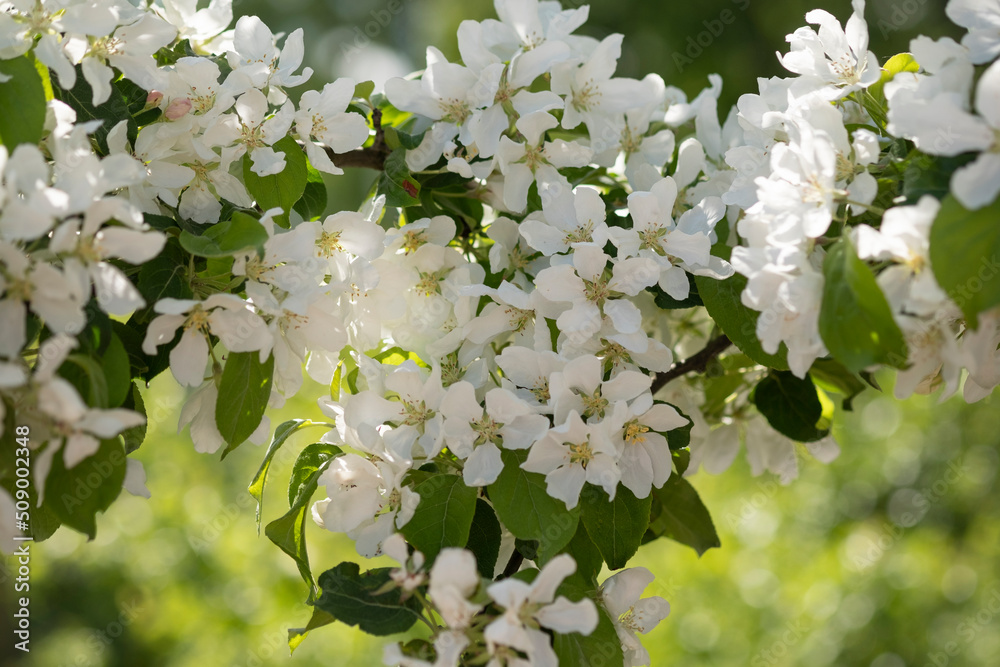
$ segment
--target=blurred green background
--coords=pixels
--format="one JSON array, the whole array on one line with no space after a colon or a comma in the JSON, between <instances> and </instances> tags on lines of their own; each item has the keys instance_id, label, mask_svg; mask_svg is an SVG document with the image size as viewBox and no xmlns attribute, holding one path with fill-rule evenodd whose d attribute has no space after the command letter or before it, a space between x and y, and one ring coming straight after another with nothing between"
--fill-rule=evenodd
<instances>
[{"instance_id":1,"label":"blurred green background","mask_svg":"<svg viewBox=\"0 0 1000 667\"><path fill-rule=\"evenodd\" d=\"M692 479L714 516L723 546L698 559L691 550L664 540L643 547L635 561L659 576L649 593L667 597L672 615L645 639L655 665L702 666L844 665L869 667L1000 666L1000 489L996 488L1000 431L996 397L973 406L925 397L897 403L888 390L857 399L855 412L841 415L834 427L844 453L828 467L803 456L800 479L784 488L768 477L753 478L742 454L729 472L717 477L701 474ZM290 659L285 644L286 628L304 625L309 615L294 563L255 531L254 504L245 489L264 451L247 444L225 461L195 453L185 434L174 433L183 391L162 376L146 392L151 434L136 456L147 466L152 500L123 495L101 519L95 542L66 530L34 548L31 597L32 653L26 657L13 649L9 613L0 619L0 665L138 667L368 666L380 663L381 642L339 624L316 631ZM817 1L707 0L692 5L619 0L594 4L583 32L598 37L621 31L626 37L620 72L637 77L654 70L693 96L711 72L723 73L725 104L755 88L755 77L780 74L774 54ZM236 0L236 14L258 14L276 31L305 27L308 63L317 71L312 86L339 75L379 81L423 66L423 47L433 43L457 58L454 31L461 19L492 16L491 4L483 0L403 0L401 12L386 21L388 0ZM885 0L869 4L872 46L882 62L918 34L955 34L939 0ZM315 432L297 435L272 467L263 520L279 517L291 459ZM357 557L348 539L315 528L308 536L314 571ZM367 173L338 178L338 206L355 207L373 178ZM319 417L314 400L324 389L308 384L300 397L272 418ZM13 609L13 581L0 571L0 609ZM843 20L851 12L847 1L822 4Z\"/></svg>"}]
</instances>

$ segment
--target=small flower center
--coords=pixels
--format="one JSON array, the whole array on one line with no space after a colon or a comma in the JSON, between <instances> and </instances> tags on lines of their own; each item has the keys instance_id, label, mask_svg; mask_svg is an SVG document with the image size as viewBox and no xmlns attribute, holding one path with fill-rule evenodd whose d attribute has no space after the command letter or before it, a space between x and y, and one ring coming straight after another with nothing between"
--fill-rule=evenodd
<instances>
[{"instance_id":1,"label":"small flower center","mask_svg":"<svg viewBox=\"0 0 1000 667\"><path fill-rule=\"evenodd\" d=\"M441 294L440 281L444 279L450 271L446 268L435 272L418 272L420 279L414 287L415 291L429 297L433 294Z\"/></svg>"},{"instance_id":2,"label":"small flower center","mask_svg":"<svg viewBox=\"0 0 1000 667\"><path fill-rule=\"evenodd\" d=\"M334 232L329 232L323 231L316 243L322 256L328 258L339 252L343 252L344 250L340 243L340 239L342 232L338 230Z\"/></svg>"},{"instance_id":3,"label":"small flower center","mask_svg":"<svg viewBox=\"0 0 1000 667\"><path fill-rule=\"evenodd\" d=\"M592 242L592 233L595 225L592 220L588 220L585 224L580 225L574 230L565 234L565 244L570 245L575 243Z\"/></svg>"},{"instance_id":4,"label":"small flower center","mask_svg":"<svg viewBox=\"0 0 1000 667\"><path fill-rule=\"evenodd\" d=\"M509 319L509 324L513 333L519 333L523 331L531 320L533 315L532 311L520 309L509 305L504 311Z\"/></svg>"},{"instance_id":5,"label":"small flower center","mask_svg":"<svg viewBox=\"0 0 1000 667\"><path fill-rule=\"evenodd\" d=\"M423 400L418 403L411 403L403 401L404 416L403 425L418 426L434 417L436 413L434 410L428 408Z\"/></svg>"},{"instance_id":6,"label":"small flower center","mask_svg":"<svg viewBox=\"0 0 1000 667\"><path fill-rule=\"evenodd\" d=\"M624 440L630 445L636 445L645 442L646 438L644 434L650 431L649 427L641 424L636 420L632 420L624 425Z\"/></svg>"},{"instance_id":7,"label":"small flower center","mask_svg":"<svg viewBox=\"0 0 1000 667\"><path fill-rule=\"evenodd\" d=\"M583 468L587 468L588 464L594 457L594 452L588 439L581 443L567 443L570 450L570 464L580 464Z\"/></svg>"},{"instance_id":8,"label":"small flower center","mask_svg":"<svg viewBox=\"0 0 1000 667\"><path fill-rule=\"evenodd\" d=\"M594 416L603 417L606 409L608 405L608 401L601 395L599 387L592 395L586 395L580 396L584 405L584 416L589 417Z\"/></svg>"},{"instance_id":9,"label":"small flower center","mask_svg":"<svg viewBox=\"0 0 1000 667\"><path fill-rule=\"evenodd\" d=\"M414 252L420 247L428 242L425 231L423 230L415 231L409 230L404 233L404 240L402 246L405 255Z\"/></svg>"}]
</instances>

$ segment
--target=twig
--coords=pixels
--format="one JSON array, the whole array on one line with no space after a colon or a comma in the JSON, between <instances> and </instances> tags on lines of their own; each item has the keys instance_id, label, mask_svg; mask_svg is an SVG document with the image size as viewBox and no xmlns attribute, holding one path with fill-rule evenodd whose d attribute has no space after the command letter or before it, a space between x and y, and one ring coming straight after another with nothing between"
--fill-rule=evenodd
<instances>
[{"instance_id":1,"label":"twig","mask_svg":"<svg viewBox=\"0 0 1000 667\"><path fill-rule=\"evenodd\" d=\"M657 374L650 389L654 394L669 382L692 371L704 372L709 362L728 348L732 343L726 335L722 334L708 342L704 348L684 361L674 366L668 371Z\"/></svg>"}]
</instances>

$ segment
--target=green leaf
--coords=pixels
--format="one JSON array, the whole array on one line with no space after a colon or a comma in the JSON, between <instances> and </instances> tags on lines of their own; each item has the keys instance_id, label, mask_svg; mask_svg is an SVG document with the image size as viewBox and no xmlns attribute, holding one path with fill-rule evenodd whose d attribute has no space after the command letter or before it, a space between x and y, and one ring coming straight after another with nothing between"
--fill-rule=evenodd
<instances>
[{"instance_id":1,"label":"green leaf","mask_svg":"<svg viewBox=\"0 0 1000 667\"><path fill-rule=\"evenodd\" d=\"M689 467L690 461L690 449L682 449L680 450L673 450L671 453L672 462L677 475L683 475Z\"/></svg>"},{"instance_id":2,"label":"green leaf","mask_svg":"<svg viewBox=\"0 0 1000 667\"><path fill-rule=\"evenodd\" d=\"M375 85L373 81L370 80L357 83L352 98L369 100L372 93L374 91Z\"/></svg>"},{"instance_id":3,"label":"green leaf","mask_svg":"<svg viewBox=\"0 0 1000 667\"><path fill-rule=\"evenodd\" d=\"M419 205L420 186L418 181L412 176L405 162L406 149L400 148L393 151L385 161L383 173L379 179L377 186L377 194L386 196L385 206L390 207L402 207Z\"/></svg>"},{"instance_id":4,"label":"green leaf","mask_svg":"<svg viewBox=\"0 0 1000 667\"><path fill-rule=\"evenodd\" d=\"M486 500L479 498L476 502L475 512L469 533L469 537L465 547L476 556L478 570L481 576L488 579L493 578L497 561L502 533L501 527L492 508Z\"/></svg>"},{"instance_id":5,"label":"green leaf","mask_svg":"<svg viewBox=\"0 0 1000 667\"><path fill-rule=\"evenodd\" d=\"M192 255L209 258L227 257L262 247L268 239L267 231L261 223L251 216L237 211L233 213L232 219L210 226L203 235L198 236L182 229L179 238L180 245Z\"/></svg>"},{"instance_id":6,"label":"green leaf","mask_svg":"<svg viewBox=\"0 0 1000 667\"><path fill-rule=\"evenodd\" d=\"M316 443L304 449L296 461L293 472L293 480L299 481L295 486L295 496L290 501L290 510L281 517L269 523L265 528L265 535L277 546L294 560L303 580L309 587L309 601L314 600L315 586L309 562L305 531L310 501L318 486L318 480L329 461L343 453L338 447L323 443Z\"/></svg>"},{"instance_id":7,"label":"green leaf","mask_svg":"<svg viewBox=\"0 0 1000 667\"><path fill-rule=\"evenodd\" d=\"M314 585L308 560L305 536L305 527L307 516L306 507L297 507L290 510L281 517L267 524L265 528L265 535L277 546L294 560L304 581L310 586L310 598L314 593Z\"/></svg>"},{"instance_id":8,"label":"green leaf","mask_svg":"<svg viewBox=\"0 0 1000 667\"><path fill-rule=\"evenodd\" d=\"M269 398L273 374L274 358L271 354L263 364L259 360L259 352L250 352L230 353L223 370L215 416L218 430L228 445L223 453L222 458L245 441L260 424Z\"/></svg>"},{"instance_id":9,"label":"green leaf","mask_svg":"<svg viewBox=\"0 0 1000 667\"><path fill-rule=\"evenodd\" d=\"M61 101L69 105L76 112L78 124L94 120L102 121L100 126L91 135L97 143L97 153L103 156L108 154L107 136L117 123L127 119L129 139L134 142L137 130L136 124L132 117L132 110L136 108L136 97L141 89L124 79L112 83L112 89L108 99L96 107L93 103L93 91L82 72L82 67L76 65L76 81L74 87L68 90L58 86L53 88L54 95ZM141 90L141 102L144 106L147 93Z\"/></svg>"},{"instance_id":10,"label":"green leaf","mask_svg":"<svg viewBox=\"0 0 1000 667\"><path fill-rule=\"evenodd\" d=\"M609 568L613 570L621 569L637 551L649 523L651 500L651 496L639 500L629 489L619 484L613 500L609 500L608 495L602 488L587 484L580 496L581 520L592 540L599 550Z\"/></svg>"},{"instance_id":11,"label":"green leaf","mask_svg":"<svg viewBox=\"0 0 1000 667\"><path fill-rule=\"evenodd\" d=\"M869 366L882 363L904 368L907 358L907 346L901 330L894 320L889 305L872 272L864 262L860 260L848 239L843 237L828 251L823 267L825 282L819 321L820 334L830 354L852 372L858 372Z\"/></svg>"},{"instance_id":12,"label":"green leaf","mask_svg":"<svg viewBox=\"0 0 1000 667\"><path fill-rule=\"evenodd\" d=\"M121 340L116 334L112 333L109 338L109 343L101 358L101 364L104 370L108 394L108 405L113 408L121 406L128 396L132 387L131 376L131 365L129 357Z\"/></svg>"},{"instance_id":13,"label":"green leaf","mask_svg":"<svg viewBox=\"0 0 1000 667\"><path fill-rule=\"evenodd\" d=\"M401 601L401 590L397 588L380 592L390 580L390 568L377 568L361 574L357 563L344 562L320 575L319 582L322 593L315 603L316 608L323 610L347 625L354 626L369 634L383 636L403 632L409 629L418 619L420 604L414 596L405 601Z\"/></svg>"},{"instance_id":14,"label":"green leaf","mask_svg":"<svg viewBox=\"0 0 1000 667\"><path fill-rule=\"evenodd\" d=\"M788 370L787 349L783 342L776 354L769 354L764 351L756 333L758 320L760 313L743 305L741 301L741 295L747 284L747 278L738 273L725 280L717 280L704 276L696 276L695 280L698 287L698 292L708 312L729 339L743 352L755 362L761 365L782 370Z\"/></svg>"},{"instance_id":15,"label":"green leaf","mask_svg":"<svg viewBox=\"0 0 1000 667\"><path fill-rule=\"evenodd\" d=\"M659 537L666 537L691 547L701 556L709 549L721 545L710 515L693 486L681 476L672 475L660 490L653 488L649 530L644 538L644 543Z\"/></svg>"},{"instance_id":16,"label":"green leaf","mask_svg":"<svg viewBox=\"0 0 1000 667\"><path fill-rule=\"evenodd\" d=\"M288 631L288 642L290 654L294 652L311 631L330 624L336 621L334 617L328 613L320 609L314 608L310 619L304 628L290 628Z\"/></svg>"},{"instance_id":17,"label":"green leaf","mask_svg":"<svg viewBox=\"0 0 1000 667\"><path fill-rule=\"evenodd\" d=\"M477 488L466 486L461 476L448 474L433 475L417 485L414 490L421 498L413 516L400 530L412 546L423 553L428 562L433 562L440 550L446 547L464 547L469 539L470 529L476 509Z\"/></svg>"},{"instance_id":18,"label":"green leaf","mask_svg":"<svg viewBox=\"0 0 1000 667\"><path fill-rule=\"evenodd\" d=\"M578 633L553 633L553 645L560 667L594 667L598 665L624 665L624 657L621 643L614 625L603 605L597 603L598 617L598 625L589 636ZM564 581L557 591L557 595L562 595L575 602L587 598L593 598L595 593L593 588L579 584L579 579L574 577Z\"/></svg>"},{"instance_id":19,"label":"green leaf","mask_svg":"<svg viewBox=\"0 0 1000 667\"><path fill-rule=\"evenodd\" d=\"M584 522L581 520L571 541L560 552L570 554L577 563L577 569L573 576L592 587L596 587L596 580L604 564L603 555L590 537Z\"/></svg>"},{"instance_id":20,"label":"green leaf","mask_svg":"<svg viewBox=\"0 0 1000 667\"><path fill-rule=\"evenodd\" d=\"M287 136L273 144L272 148L277 152L283 152L285 156L285 168L277 174L262 177L252 171L252 162L248 153L243 159L243 170L244 182L250 195L254 198L262 210L280 207L284 213L274 218L276 224L286 228L290 227L289 213L295 204L303 195L308 179L308 171L306 158L302 149L293 138Z\"/></svg>"},{"instance_id":21,"label":"green leaf","mask_svg":"<svg viewBox=\"0 0 1000 667\"><path fill-rule=\"evenodd\" d=\"M102 441L96 453L78 463L70 469L66 469L62 452L57 452L52 460L52 467L46 479L46 491L44 505L65 525L85 534L92 540L96 535L96 513L106 511L122 490L127 460L121 442L117 439ZM50 442L49 446L55 446L57 442Z\"/></svg>"},{"instance_id":22,"label":"green leaf","mask_svg":"<svg viewBox=\"0 0 1000 667\"><path fill-rule=\"evenodd\" d=\"M309 489L310 481L314 473L325 468L328 462L343 453L339 447L325 443L313 443L304 448L294 462L288 485L288 498L289 506L294 507L305 492L311 493Z\"/></svg>"},{"instance_id":23,"label":"green leaf","mask_svg":"<svg viewBox=\"0 0 1000 667\"><path fill-rule=\"evenodd\" d=\"M539 555L541 565L561 550L574 537L579 519L579 506L569 511L564 502L547 495L545 476L523 470L519 467L527 457L527 451L502 450L501 455L504 468L494 483L488 487L489 496L499 519L516 537L526 540L536 540L540 542Z\"/></svg>"},{"instance_id":24,"label":"green leaf","mask_svg":"<svg viewBox=\"0 0 1000 667\"><path fill-rule=\"evenodd\" d=\"M273 457L290 436L300 429L311 424L310 420L294 419L283 422L275 429L272 440L266 452L263 460L248 488L249 493L257 502L256 517L257 529L259 534L263 502L263 493L266 479Z\"/></svg>"},{"instance_id":25,"label":"green leaf","mask_svg":"<svg viewBox=\"0 0 1000 667\"><path fill-rule=\"evenodd\" d=\"M59 369L59 374L73 385L87 404L96 408L105 409L109 408L108 393L108 387L104 371L99 363L93 357L80 354L70 354Z\"/></svg>"},{"instance_id":26,"label":"green leaf","mask_svg":"<svg viewBox=\"0 0 1000 667\"><path fill-rule=\"evenodd\" d=\"M688 423L683 426L670 430L664 433L670 449L675 450L682 449L688 447L690 443L690 435L694 424L690 417L675 405L669 404L683 417L687 419Z\"/></svg>"},{"instance_id":27,"label":"green leaf","mask_svg":"<svg viewBox=\"0 0 1000 667\"><path fill-rule=\"evenodd\" d=\"M690 290L688 296L682 300L675 299L655 285L646 289L653 294L655 303L659 308L668 310L677 309L684 309L704 305L703 301L699 293L697 284L692 276L688 273L687 277L690 285Z\"/></svg>"},{"instance_id":28,"label":"green leaf","mask_svg":"<svg viewBox=\"0 0 1000 667\"><path fill-rule=\"evenodd\" d=\"M879 81L871 85L868 90L872 96L878 101L883 104L885 103L884 86L897 75L904 72L915 72L919 71L919 65L910 53L899 53L888 59L882 67L882 73Z\"/></svg>"},{"instance_id":29,"label":"green leaf","mask_svg":"<svg viewBox=\"0 0 1000 667\"><path fill-rule=\"evenodd\" d=\"M30 53L23 56L0 61L0 74L12 77L7 81L0 84L0 140L10 153L21 143L36 145L41 141L46 113L46 98L45 87L37 69L34 56Z\"/></svg>"},{"instance_id":30,"label":"green leaf","mask_svg":"<svg viewBox=\"0 0 1000 667\"><path fill-rule=\"evenodd\" d=\"M844 409L850 411L852 407L852 400L869 386L856 374L851 372L834 359L816 359L810 369L809 374L817 386L829 392L836 392L843 395L842 405Z\"/></svg>"},{"instance_id":31,"label":"green leaf","mask_svg":"<svg viewBox=\"0 0 1000 667\"><path fill-rule=\"evenodd\" d=\"M774 371L758 383L753 392L753 400L758 409L774 429L788 437L799 442L813 442L824 437L829 433L828 429L819 429L815 426L822 416L822 406L815 386L808 374L803 380L786 371Z\"/></svg>"},{"instance_id":32,"label":"green leaf","mask_svg":"<svg viewBox=\"0 0 1000 667\"><path fill-rule=\"evenodd\" d=\"M1000 199L973 212L965 208L950 194L943 201L930 233L930 258L935 277L940 285L963 311L969 324L973 329L978 328L978 314L1000 303Z\"/></svg>"},{"instance_id":33,"label":"green leaf","mask_svg":"<svg viewBox=\"0 0 1000 667\"><path fill-rule=\"evenodd\" d=\"M176 241L170 240L158 256L143 264L138 275L137 286L149 308L162 298L190 299L193 295L187 277L188 256Z\"/></svg>"},{"instance_id":34,"label":"green leaf","mask_svg":"<svg viewBox=\"0 0 1000 667\"><path fill-rule=\"evenodd\" d=\"M307 162L308 173L306 185L302 196L294 205L294 210L300 214L304 220L312 220L322 216L326 209L328 201L327 188L321 173Z\"/></svg>"},{"instance_id":35,"label":"green leaf","mask_svg":"<svg viewBox=\"0 0 1000 667\"><path fill-rule=\"evenodd\" d=\"M953 173L973 160L975 154L969 153L952 157L926 155L914 150L905 162L906 166L902 178L902 192L908 205L916 205L924 195L930 195L942 201L950 195L950 184Z\"/></svg>"},{"instance_id":36,"label":"green leaf","mask_svg":"<svg viewBox=\"0 0 1000 667\"><path fill-rule=\"evenodd\" d=\"M126 454L130 454L139 448L143 443L146 436L148 424L148 420L142 423L127 429L120 434L124 443ZM147 418L147 414L144 402L138 386L133 382L130 381L130 390L129 395L123 403L121 407L135 411Z\"/></svg>"}]
</instances>

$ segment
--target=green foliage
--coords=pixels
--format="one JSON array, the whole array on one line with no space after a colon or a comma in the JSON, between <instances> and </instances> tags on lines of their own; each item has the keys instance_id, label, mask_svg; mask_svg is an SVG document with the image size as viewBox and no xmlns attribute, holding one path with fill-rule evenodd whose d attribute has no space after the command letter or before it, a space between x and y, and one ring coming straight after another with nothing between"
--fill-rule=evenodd
<instances>
[{"instance_id":1,"label":"green foliage","mask_svg":"<svg viewBox=\"0 0 1000 667\"><path fill-rule=\"evenodd\" d=\"M87 535L92 540L96 535L96 514L108 509L121 492L125 474L126 456L119 438L101 441L97 452L67 470L62 452L57 452L52 461L52 467L46 480L47 490L44 505L62 524ZM58 446L58 441L49 442L49 447Z\"/></svg>"},{"instance_id":2,"label":"green foliage","mask_svg":"<svg viewBox=\"0 0 1000 667\"><path fill-rule=\"evenodd\" d=\"M137 287L150 309L158 301L164 298L189 299L193 296L188 280L187 267L187 255L178 241L170 239L158 256L143 264L140 268L137 280Z\"/></svg>"},{"instance_id":3,"label":"green foliage","mask_svg":"<svg viewBox=\"0 0 1000 667\"><path fill-rule=\"evenodd\" d=\"M891 57L883 64L880 80L869 87L868 92L881 106L886 104L884 92L884 85L901 73L908 72L914 73L919 71L920 67L918 63L910 53L900 53Z\"/></svg>"},{"instance_id":4,"label":"green foliage","mask_svg":"<svg viewBox=\"0 0 1000 667\"><path fill-rule=\"evenodd\" d=\"M756 333L758 320L760 313L743 305L741 301L741 295L747 284L747 278L738 273L724 280L718 280L708 277L696 276L695 281L698 287L698 293L710 315L722 331L738 348L754 361L761 365L781 370L788 370L786 346L782 343L777 353L772 355L764 351Z\"/></svg>"},{"instance_id":5,"label":"green foliage","mask_svg":"<svg viewBox=\"0 0 1000 667\"><path fill-rule=\"evenodd\" d=\"M598 624L594 631L588 635L577 633L555 633L553 637L553 646L561 667L590 667L594 665L616 665L623 664L624 660L621 643L611 619L602 605L598 604ZM557 592L572 601L576 601L593 597L593 589L579 584L578 579L570 578L563 582Z\"/></svg>"},{"instance_id":6,"label":"green foliage","mask_svg":"<svg viewBox=\"0 0 1000 667\"><path fill-rule=\"evenodd\" d=\"M650 512L649 528L643 538L643 544L659 537L666 537L691 547L701 556L709 549L721 545L714 524L708 511L695 489L685 478L673 474L661 489L653 489L651 493L652 501Z\"/></svg>"},{"instance_id":7,"label":"green foliage","mask_svg":"<svg viewBox=\"0 0 1000 667\"><path fill-rule=\"evenodd\" d=\"M269 399L274 367L274 358L271 354L264 363L260 361L258 352L231 353L226 361L219 388L220 399L216 403L216 422L219 432L228 445L222 454L223 458L242 443L254 432L261 422Z\"/></svg>"},{"instance_id":8,"label":"green foliage","mask_svg":"<svg viewBox=\"0 0 1000 667\"><path fill-rule=\"evenodd\" d=\"M377 194L386 196L385 206L390 207L406 207L420 204L420 184L410 173L405 161L405 149L401 148L393 151L385 161L384 170L377 183Z\"/></svg>"},{"instance_id":9,"label":"green foliage","mask_svg":"<svg viewBox=\"0 0 1000 667\"><path fill-rule=\"evenodd\" d=\"M475 555L479 572L482 577L492 579L495 569L499 551L502 534L501 526L490 504L481 498L476 500L475 511L469 532L469 537L465 547Z\"/></svg>"},{"instance_id":10,"label":"green foliage","mask_svg":"<svg viewBox=\"0 0 1000 667\"><path fill-rule=\"evenodd\" d=\"M313 220L322 216L326 209L328 201L327 188L321 173L307 162L307 181L301 197L294 205L294 210L302 216L304 220Z\"/></svg>"},{"instance_id":11,"label":"green foliage","mask_svg":"<svg viewBox=\"0 0 1000 667\"><path fill-rule=\"evenodd\" d=\"M853 399L866 389L869 385L859 375L848 370L841 364L833 359L817 359L810 368L809 375L817 386L825 390L838 393L843 396L842 405L845 410L851 410Z\"/></svg>"},{"instance_id":12,"label":"green foliage","mask_svg":"<svg viewBox=\"0 0 1000 667\"><path fill-rule=\"evenodd\" d=\"M1000 303L1000 227L997 223L1000 212L1000 200L973 212L965 208L950 194L944 201L931 229L930 242L930 258L935 277L940 285L962 310L972 328L978 328L978 314Z\"/></svg>"},{"instance_id":13,"label":"green foliage","mask_svg":"<svg viewBox=\"0 0 1000 667\"><path fill-rule=\"evenodd\" d=\"M655 304L660 308L667 310L690 308L705 305L700 295L698 285L693 276L686 274L690 285L690 290L688 295L684 300L679 300L672 297L656 285L646 289L654 295Z\"/></svg>"},{"instance_id":14,"label":"green foliage","mask_svg":"<svg viewBox=\"0 0 1000 667\"><path fill-rule=\"evenodd\" d=\"M268 471L274 456L289 437L302 428L311 425L310 420L294 419L282 423L275 429L273 437L259 468L248 488L249 493L257 502L257 510L256 517L258 532L260 527L261 517L263 509L263 494ZM292 494L289 490L290 499L288 502L292 503Z\"/></svg>"},{"instance_id":15,"label":"green foliage","mask_svg":"<svg viewBox=\"0 0 1000 667\"><path fill-rule=\"evenodd\" d=\"M415 486L414 490L421 498L412 518L399 530L413 547L424 554L428 562L432 562L443 547L464 547L469 540L470 530L476 510L477 488L466 486L461 476L448 474L432 475Z\"/></svg>"},{"instance_id":16,"label":"green foliage","mask_svg":"<svg viewBox=\"0 0 1000 667\"><path fill-rule=\"evenodd\" d=\"M801 442L812 442L827 436L830 430L816 428L822 416L822 406L818 396L816 387L808 374L802 379L787 371L772 371L769 375L759 382L753 391L753 400L757 408L775 430L794 440Z\"/></svg>"},{"instance_id":17,"label":"green foliage","mask_svg":"<svg viewBox=\"0 0 1000 667\"><path fill-rule=\"evenodd\" d=\"M202 235L195 235L183 229L178 237L181 247L192 255L209 258L228 257L247 251L257 250L258 254L263 255L263 245L268 239L267 231L260 222L251 216L238 211L233 213L232 219L209 226Z\"/></svg>"},{"instance_id":18,"label":"green foliage","mask_svg":"<svg viewBox=\"0 0 1000 667\"><path fill-rule=\"evenodd\" d=\"M68 90L58 86L53 87L53 92L56 98L70 106L77 113L77 123L96 120L102 122L92 135L97 144L97 152L101 155L108 155L107 134L121 121L126 121L128 139L134 144L138 130L138 124L135 117L142 112L146 104L147 92L127 79L121 78L112 82L109 98L99 105L93 105L93 92L82 72L81 66L76 65L76 81L74 87ZM152 119L143 118L145 123Z\"/></svg>"},{"instance_id":19,"label":"green foliage","mask_svg":"<svg viewBox=\"0 0 1000 667\"><path fill-rule=\"evenodd\" d=\"M495 482L486 489L499 519L516 537L526 540L539 540L539 563L545 563L573 538L579 519L579 506L569 511L563 501L551 497L547 492L544 476L523 470L519 466L527 459L527 451L503 450L501 454L504 468Z\"/></svg>"},{"instance_id":20,"label":"green foliage","mask_svg":"<svg viewBox=\"0 0 1000 667\"><path fill-rule=\"evenodd\" d=\"M361 574L357 563L344 562L320 575L318 582L322 592L314 606L346 624L359 627L364 632L378 636L388 635L406 631L417 621L420 606L416 598L402 599L401 590L397 588L386 589L390 581L390 568L376 568Z\"/></svg>"},{"instance_id":21,"label":"green foliage","mask_svg":"<svg viewBox=\"0 0 1000 667\"><path fill-rule=\"evenodd\" d=\"M6 60L0 60L0 75L11 77L7 82L0 82L0 140L11 154L18 144L26 143L37 146L42 137L46 112L46 88L33 55L30 53L24 56Z\"/></svg>"},{"instance_id":22,"label":"green foliage","mask_svg":"<svg viewBox=\"0 0 1000 667\"><path fill-rule=\"evenodd\" d=\"M281 517L269 523L265 528L265 535L277 546L295 561L302 579L309 585L309 601L314 600L315 586L308 557L305 528L311 499L317 488L319 478L329 462L342 454L341 448L324 443L315 443L305 448L296 459L289 485L289 510ZM260 520L260 503L258 509L258 528ZM261 493L263 488L263 478L261 478Z\"/></svg>"},{"instance_id":23,"label":"green foliage","mask_svg":"<svg viewBox=\"0 0 1000 667\"><path fill-rule=\"evenodd\" d=\"M825 280L819 323L820 334L831 355L851 371L858 372L870 366L884 363L898 367L904 366L907 358L907 346L900 329L894 320L889 305L870 268L859 259L851 243L846 238L842 238L830 248L824 262L823 269Z\"/></svg>"},{"instance_id":24,"label":"green foliage","mask_svg":"<svg viewBox=\"0 0 1000 667\"><path fill-rule=\"evenodd\" d=\"M609 500L608 494L602 488L591 485L585 486L580 498L581 510L581 522L590 538L599 550L610 570L622 569L637 551L649 524L650 512L652 500L651 496L639 499L628 489L619 484L613 500Z\"/></svg>"},{"instance_id":25,"label":"green foliage","mask_svg":"<svg viewBox=\"0 0 1000 667\"><path fill-rule=\"evenodd\" d=\"M308 180L308 167L306 157L302 149L292 137L286 136L272 145L274 152L284 152L286 167L279 173L262 177L252 171L252 161L249 154L244 155L242 162L244 183L248 191L263 211L275 208L282 208L282 213L274 218L275 223L286 228L290 227L289 213L304 194Z\"/></svg>"}]
</instances>

